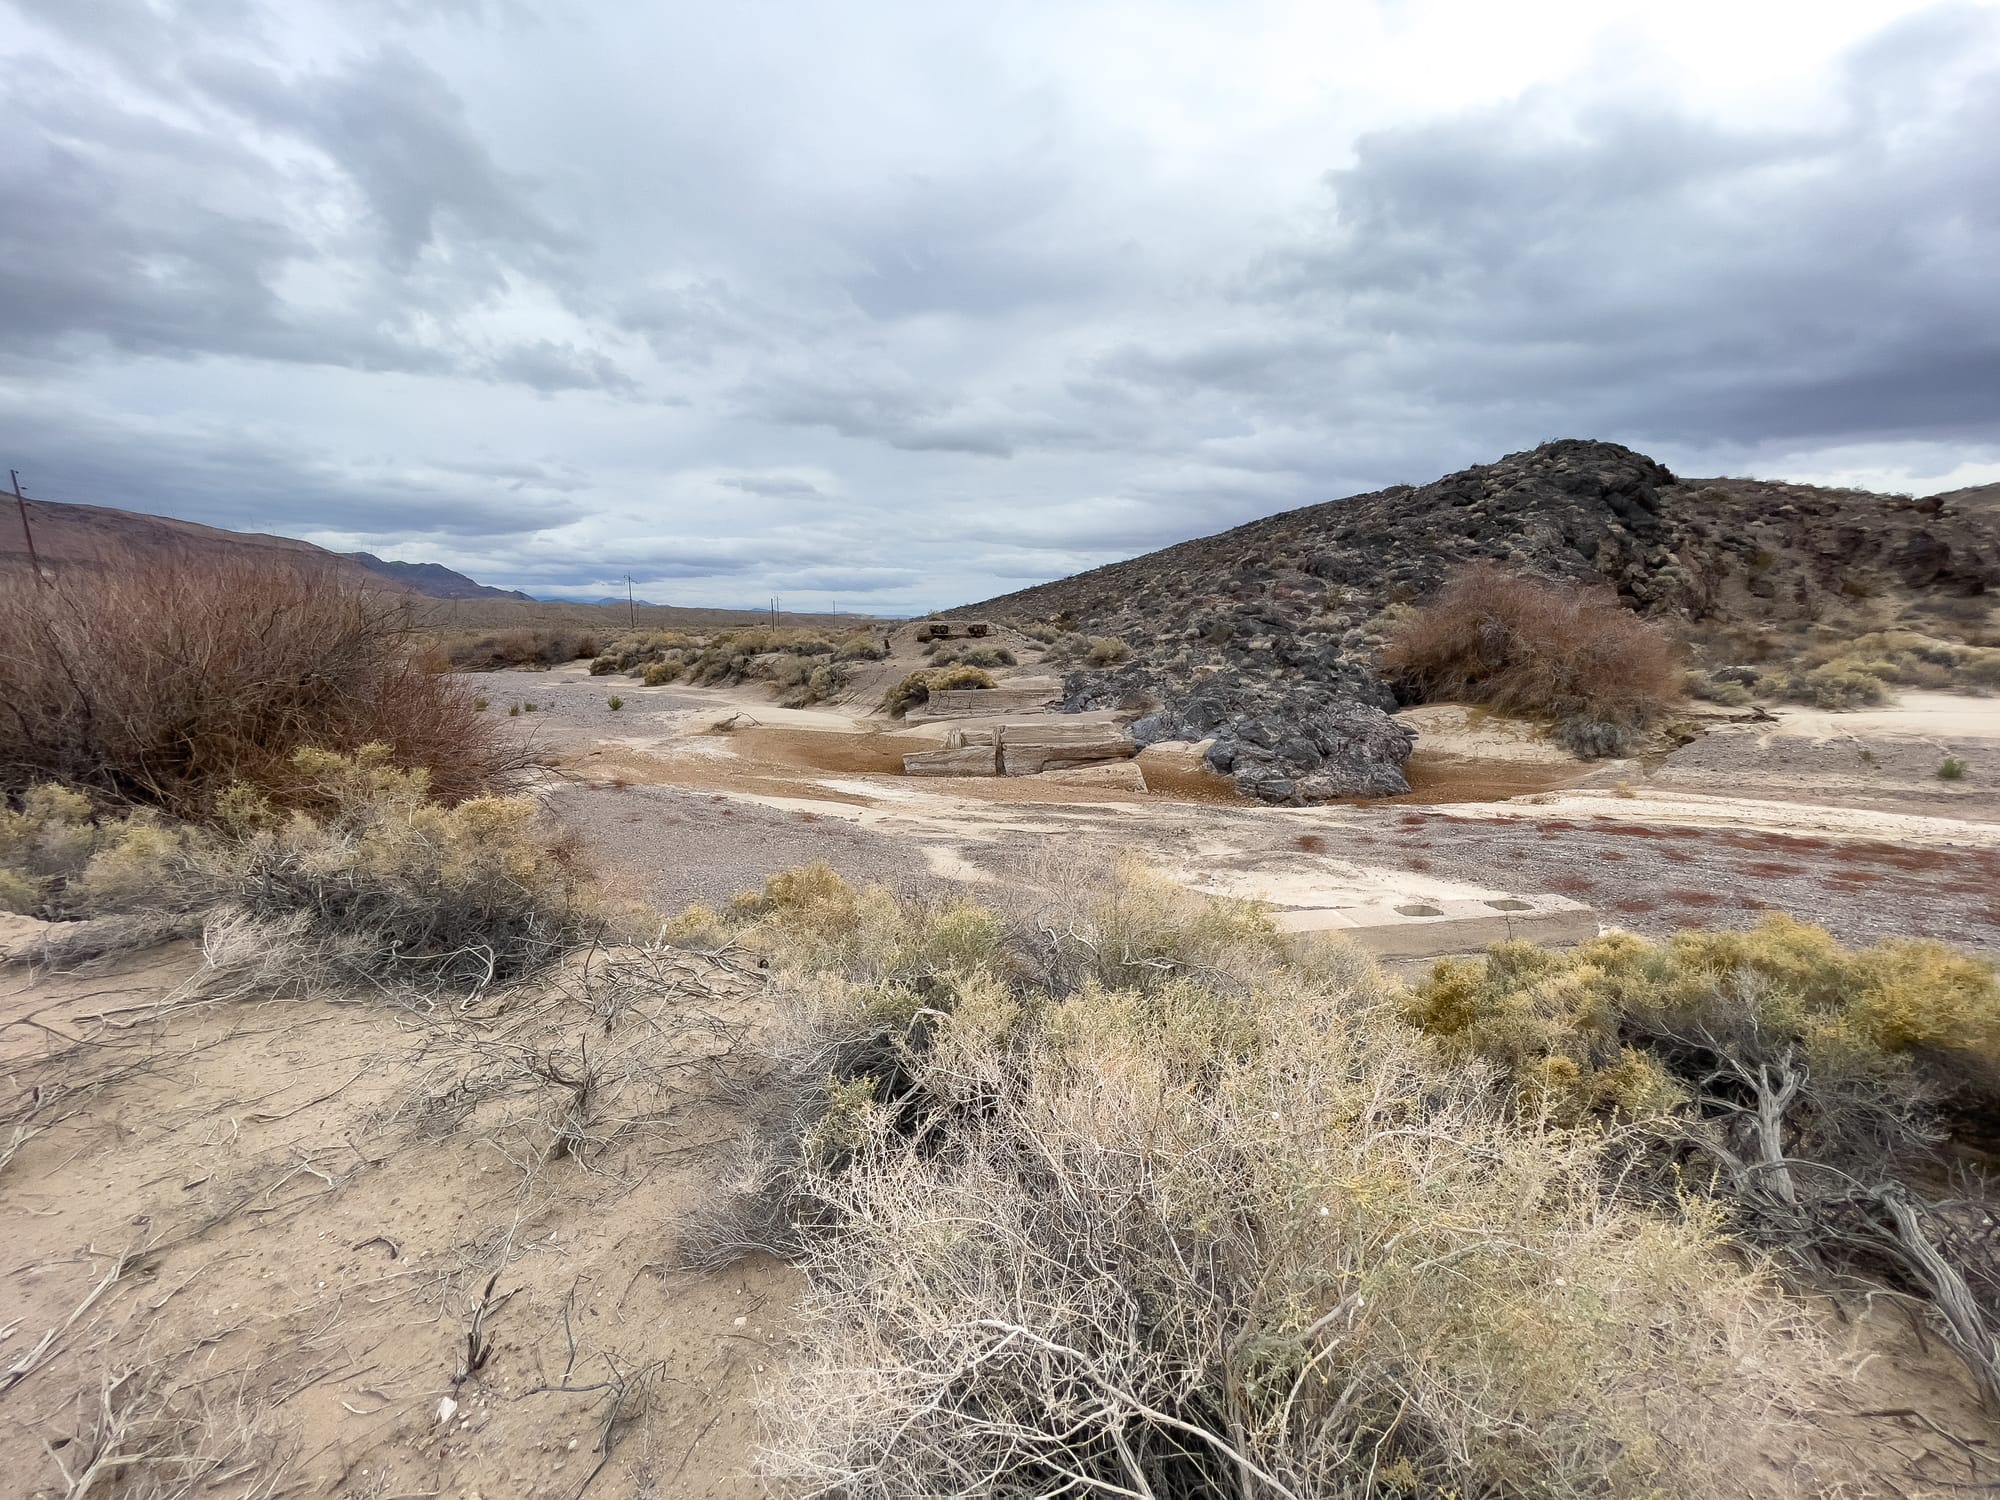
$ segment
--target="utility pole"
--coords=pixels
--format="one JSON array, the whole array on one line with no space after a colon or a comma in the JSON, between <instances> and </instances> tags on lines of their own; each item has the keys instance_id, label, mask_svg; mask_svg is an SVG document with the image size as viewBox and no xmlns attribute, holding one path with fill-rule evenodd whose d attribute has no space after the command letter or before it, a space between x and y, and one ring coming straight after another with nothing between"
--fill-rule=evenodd
<instances>
[{"instance_id":1,"label":"utility pole","mask_svg":"<svg viewBox=\"0 0 2000 1500\"><path fill-rule=\"evenodd\" d=\"M10 469L10 478L33 571L38 585L46 586L33 539L32 532L18 478L18 472Z\"/></svg>"},{"instance_id":2,"label":"utility pole","mask_svg":"<svg viewBox=\"0 0 2000 1500\"><path fill-rule=\"evenodd\" d=\"M632 591L633 586L631 576L628 572L626 576L628 587L628 628L635 628L636 622L635 606Z\"/></svg>"}]
</instances>

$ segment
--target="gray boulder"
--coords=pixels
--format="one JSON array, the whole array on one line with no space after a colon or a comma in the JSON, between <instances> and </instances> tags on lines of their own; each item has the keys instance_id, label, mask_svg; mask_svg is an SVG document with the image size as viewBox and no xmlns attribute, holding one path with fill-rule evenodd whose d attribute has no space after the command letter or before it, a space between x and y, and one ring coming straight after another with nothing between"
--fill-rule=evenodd
<instances>
[{"instance_id":1,"label":"gray boulder","mask_svg":"<svg viewBox=\"0 0 2000 1500\"><path fill-rule=\"evenodd\" d=\"M1386 714L1374 683L1264 681L1238 673L1219 673L1191 684L1179 684L1143 666L1118 674L1078 672L1065 682L1065 708L1074 711L1110 707L1148 709L1129 728L1136 744L1212 739L1205 761L1214 771L1231 776L1241 792L1268 802L1296 806L1341 798L1401 795L1409 790L1403 769L1414 743L1415 733Z\"/></svg>"}]
</instances>

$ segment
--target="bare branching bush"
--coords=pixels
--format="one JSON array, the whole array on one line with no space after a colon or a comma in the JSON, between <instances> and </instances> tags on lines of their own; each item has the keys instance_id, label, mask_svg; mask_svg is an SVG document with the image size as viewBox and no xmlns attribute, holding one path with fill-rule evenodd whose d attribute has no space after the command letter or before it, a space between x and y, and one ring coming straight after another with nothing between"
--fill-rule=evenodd
<instances>
[{"instance_id":1,"label":"bare branching bush","mask_svg":"<svg viewBox=\"0 0 2000 1500\"><path fill-rule=\"evenodd\" d=\"M1509 574L1489 564L1477 564L1456 574L1430 603L1401 617L1383 652L1382 671L1414 700L1476 703L1550 721L1567 747L1586 757L1623 754L1681 698L1684 677L1667 634L1622 606L1610 592L1558 586Z\"/></svg>"},{"instance_id":2,"label":"bare branching bush","mask_svg":"<svg viewBox=\"0 0 2000 1500\"><path fill-rule=\"evenodd\" d=\"M17 798L36 782L53 781L118 800L154 804L182 817L205 817L226 786L245 782L280 797L290 785L294 752L303 747L351 751L366 743L386 744L397 764L426 770L433 794L449 801L477 794L522 758L461 685L414 660L411 614L390 596L357 590L324 575L189 558L172 564L132 562L38 587L17 579L0 585L0 793Z\"/></svg>"},{"instance_id":3,"label":"bare branching bush","mask_svg":"<svg viewBox=\"0 0 2000 1500\"><path fill-rule=\"evenodd\" d=\"M435 1013L422 1029L416 1086L394 1106L396 1115L423 1135L440 1136L473 1127L512 1163L526 1183L557 1163L585 1171L630 1132L662 1129L696 1089L726 1090L725 1065L742 1044L742 1027L721 1017L715 994L664 948L578 949L536 983L530 996L500 995L492 999L479 1027L466 1027L457 1011Z\"/></svg>"},{"instance_id":4,"label":"bare branching bush","mask_svg":"<svg viewBox=\"0 0 2000 1500\"><path fill-rule=\"evenodd\" d=\"M1983 1145L2000 1121L2000 983L1991 964L1929 942L1897 941L1850 953L1821 930L1779 916L1746 933L1682 933L1663 946L1619 934L1559 955L1522 942L1498 945L1483 962L1444 962L1414 992L1406 1014L1457 1056L1501 1065L1523 1111L1541 1119L1634 1121L1631 1184L1667 1200L1706 1176L1736 1231L1783 1255L1811 1281L1836 1273L1912 1296L1928 1306L1990 1400L2000 1405L2000 1252L1990 1242L1991 1206L1983 1181L1966 1178L1933 1202L1942 1165L1933 1148L1953 1131Z\"/></svg>"},{"instance_id":5,"label":"bare branching bush","mask_svg":"<svg viewBox=\"0 0 2000 1500\"><path fill-rule=\"evenodd\" d=\"M216 1493L221 1485L243 1500L266 1500L296 1489L296 1436L283 1430L268 1408L239 1380L235 1389L177 1376L163 1365L140 1365L106 1372L95 1392L76 1402L75 1431L46 1449L67 1500L105 1494L124 1500L187 1500Z\"/></svg>"},{"instance_id":6,"label":"bare branching bush","mask_svg":"<svg viewBox=\"0 0 2000 1500\"><path fill-rule=\"evenodd\" d=\"M995 914L853 890L825 870L777 878L733 914L738 944L766 955L790 1016L755 1087L771 1118L740 1159L729 1199L681 1230L681 1254L709 1266L758 1250L790 1255L809 1275L800 1358L768 1400L771 1472L809 1494L1479 1495L1625 1496L1752 1491L1733 1468L1747 1453L1785 1452L1795 1404L1821 1372L1817 1344L1759 1267L1729 1254L1704 1203L1636 1204L1617 1193L1617 1134L1523 1117L1486 1063L1450 1061L1399 1016L1389 984L1355 949L1282 937L1254 907L1202 901L1128 867L1093 901L1012 895Z\"/></svg>"}]
</instances>

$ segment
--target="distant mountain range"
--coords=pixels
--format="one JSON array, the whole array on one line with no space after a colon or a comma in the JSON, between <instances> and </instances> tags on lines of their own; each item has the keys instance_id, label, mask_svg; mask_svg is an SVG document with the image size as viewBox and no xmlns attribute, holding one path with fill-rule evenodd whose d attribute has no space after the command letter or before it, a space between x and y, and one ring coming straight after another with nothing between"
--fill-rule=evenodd
<instances>
[{"instance_id":1,"label":"distant mountain range","mask_svg":"<svg viewBox=\"0 0 2000 1500\"><path fill-rule=\"evenodd\" d=\"M366 552L337 554L352 559L379 576L396 582L418 593L441 599L505 598L529 601L535 597L518 590L507 590L480 584L462 574L436 563L415 563L385 560Z\"/></svg>"},{"instance_id":2,"label":"distant mountain range","mask_svg":"<svg viewBox=\"0 0 2000 1500\"><path fill-rule=\"evenodd\" d=\"M486 586L440 564L388 561L367 553L337 553L295 538L217 528L183 520L100 506L31 499L24 503L36 553L45 572L98 569L114 558L234 557L328 570L353 581L439 599L505 599L531 601L525 593ZM0 573L28 569L30 556L15 504L9 496L0 508Z\"/></svg>"},{"instance_id":3,"label":"distant mountain range","mask_svg":"<svg viewBox=\"0 0 2000 1500\"><path fill-rule=\"evenodd\" d=\"M543 602L612 606L623 606L629 603L642 608L653 608L666 607L643 598L637 598L629 601L625 595L589 597L552 593L539 593L528 596Z\"/></svg>"}]
</instances>

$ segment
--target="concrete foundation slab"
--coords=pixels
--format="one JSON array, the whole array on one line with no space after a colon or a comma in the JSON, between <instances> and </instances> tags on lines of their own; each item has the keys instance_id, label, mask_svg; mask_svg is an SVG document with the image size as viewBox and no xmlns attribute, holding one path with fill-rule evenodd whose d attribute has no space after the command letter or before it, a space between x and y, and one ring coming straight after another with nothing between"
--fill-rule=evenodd
<instances>
[{"instance_id":1,"label":"concrete foundation slab","mask_svg":"<svg viewBox=\"0 0 2000 1500\"><path fill-rule=\"evenodd\" d=\"M923 707L911 714L925 719L950 718L1019 712L1042 708L1058 700L1061 694L1060 683L1052 679L1015 679L994 688L945 689L932 692Z\"/></svg>"},{"instance_id":2,"label":"concrete foundation slab","mask_svg":"<svg viewBox=\"0 0 2000 1500\"><path fill-rule=\"evenodd\" d=\"M1502 940L1523 939L1546 945L1570 945L1598 936L1598 916L1589 908L1561 896L1534 895L1485 899L1412 899L1342 907L1291 909L1275 914L1280 929L1293 932L1333 931L1386 958L1424 958L1476 952Z\"/></svg>"}]
</instances>

